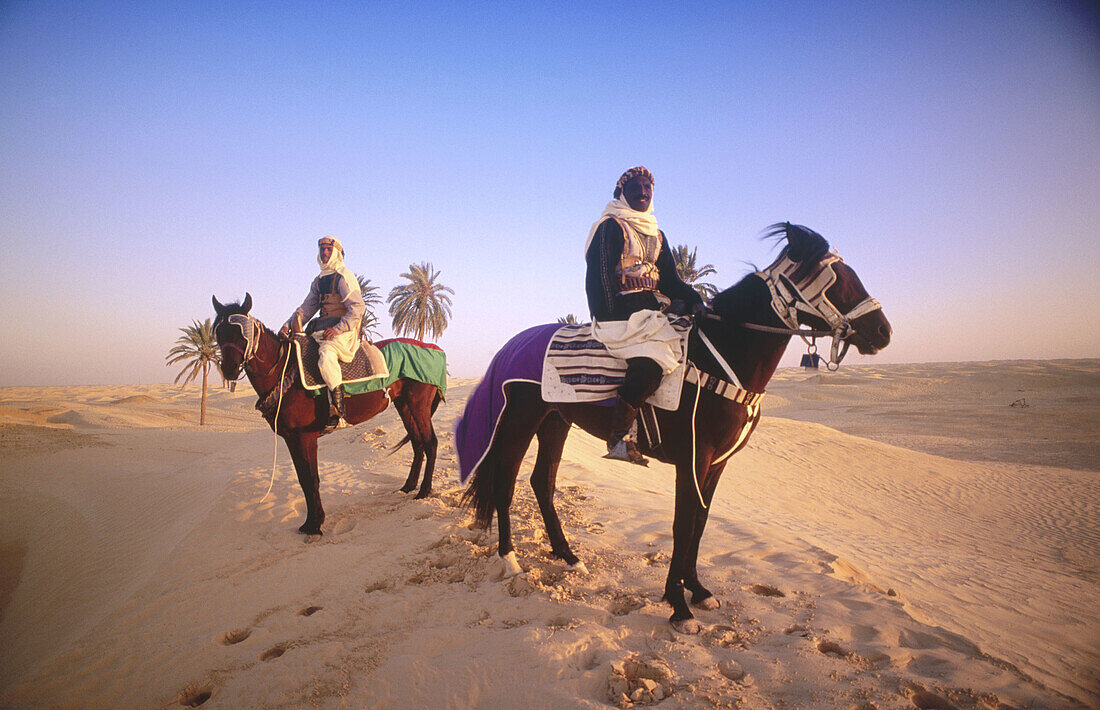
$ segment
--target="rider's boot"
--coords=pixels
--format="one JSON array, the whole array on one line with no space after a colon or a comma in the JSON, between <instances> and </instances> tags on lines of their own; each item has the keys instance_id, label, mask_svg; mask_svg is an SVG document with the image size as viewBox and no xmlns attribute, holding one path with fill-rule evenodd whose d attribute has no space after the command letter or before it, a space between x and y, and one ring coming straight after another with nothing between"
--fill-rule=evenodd
<instances>
[{"instance_id":1,"label":"rider's boot","mask_svg":"<svg viewBox=\"0 0 1100 710\"><path fill-rule=\"evenodd\" d=\"M331 416L336 420L334 426L337 429L346 428L350 426L346 420L345 395L342 384L333 389L329 389L331 404L335 414Z\"/></svg>"},{"instance_id":2,"label":"rider's boot","mask_svg":"<svg viewBox=\"0 0 1100 710\"><path fill-rule=\"evenodd\" d=\"M638 410L617 396L611 420L611 430L607 441L608 453L605 458L624 461L644 466L648 466L648 460L638 450L636 442L636 419Z\"/></svg>"}]
</instances>

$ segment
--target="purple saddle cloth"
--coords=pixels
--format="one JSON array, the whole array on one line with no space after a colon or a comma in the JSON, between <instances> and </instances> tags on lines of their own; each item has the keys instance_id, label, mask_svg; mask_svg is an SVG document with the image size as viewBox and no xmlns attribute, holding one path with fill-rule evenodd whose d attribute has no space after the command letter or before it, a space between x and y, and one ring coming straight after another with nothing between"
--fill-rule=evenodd
<instances>
[{"instance_id":1,"label":"purple saddle cloth","mask_svg":"<svg viewBox=\"0 0 1100 710\"><path fill-rule=\"evenodd\" d=\"M455 444L459 460L460 481L465 483L476 470L492 443L500 415L506 403L505 384L516 381L540 383L544 357L550 340L562 324L547 324L530 328L516 335L503 346L493 358L486 373L468 400L463 414L455 429Z\"/></svg>"}]
</instances>

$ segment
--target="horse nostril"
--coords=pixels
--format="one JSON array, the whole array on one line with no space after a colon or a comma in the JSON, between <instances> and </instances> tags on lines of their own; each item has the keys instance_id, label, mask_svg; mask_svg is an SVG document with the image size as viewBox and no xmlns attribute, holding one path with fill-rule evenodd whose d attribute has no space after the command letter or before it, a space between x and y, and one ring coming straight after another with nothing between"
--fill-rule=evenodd
<instances>
[{"instance_id":1,"label":"horse nostril","mask_svg":"<svg viewBox=\"0 0 1100 710\"><path fill-rule=\"evenodd\" d=\"M884 324L879 326L879 334L885 341L889 341L892 333L891 329L888 325Z\"/></svg>"}]
</instances>

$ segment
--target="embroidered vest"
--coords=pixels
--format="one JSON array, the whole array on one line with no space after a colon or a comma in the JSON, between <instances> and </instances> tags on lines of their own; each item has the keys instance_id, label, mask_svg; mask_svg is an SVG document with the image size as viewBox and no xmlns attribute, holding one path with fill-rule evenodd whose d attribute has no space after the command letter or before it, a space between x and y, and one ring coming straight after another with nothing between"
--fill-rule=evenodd
<instances>
[{"instance_id":1,"label":"embroidered vest","mask_svg":"<svg viewBox=\"0 0 1100 710\"><path fill-rule=\"evenodd\" d=\"M622 229L624 237L624 245L620 262L616 269L616 275L620 278L621 288L620 293L631 293L641 291L657 291L659 272L656 262L661 248L662 241L660 235L650 236L637 232L622 220L616 220Z\"/></svg>"},{"instance_id":2,"label":"embroidered vest","mask_svg":"<svg viewBox=\"0 0 1100 710\"><path fill-rule=\"evenodd\" d=\"M321 298L320 311L319 317L323 318L330 317L342 318L347 313L347 308L337 289L337 280L341 275L336 273L321 277L318 286Z\"/></svg>"}]
</instances>

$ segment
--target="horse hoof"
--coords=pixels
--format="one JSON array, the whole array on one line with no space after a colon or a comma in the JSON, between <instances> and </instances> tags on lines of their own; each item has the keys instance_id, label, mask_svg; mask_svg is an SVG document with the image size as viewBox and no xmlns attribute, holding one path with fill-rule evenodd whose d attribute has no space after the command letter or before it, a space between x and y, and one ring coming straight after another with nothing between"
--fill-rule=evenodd
<instances>
[{"instance_id":1,"label":"horse hoof","mask_svg":"<svg viewBox=\"0 0 1100 710\"><path fill-rule=\"evenodd\" d=\"M590 573L583 561L578 560L577 562L567 567L567 571L586 575Z\"/></svg>"},{"instance_id":2,"label":"horse hoof","mask_svg":"<svg viewBox=\"0 0 1100 710\"><path fill-rule=\"evenodd\" d=\"M511 551L501 558L503 568L502 575L502 579L506 580L524 573L523 570L519 564L514 551Z\"/></svg>"},{"instance_id":3,"label":"horse hoof","mask_svg":"<svg viewBox=\"0 0 1100 710\"><path fill-rule=\"evenodd\" d=\"M674 620L670 621L674 629L682 634L693 635L699 634L702 630L702 625L695 618L687 618L689 619Z\"/></svg>"},{"instance_id":4,"label":"horse hoof","mask_svg":"<svg viewBox=\"0 0 1100 710\"><path fill-rule=\"evenodd\" d=\"M427 490L423 490L418 493L414 498L416 500L424 499L431 495L431 489Z\"/></svg>"},{"instance_id":5,"label":"horse hoof","mask_svg":"<svg viewBox=\"0 0 1100 710\"><path fill-rule=\"evenodd\" d=\"M323 534L319 526L311 526L308 524L304 524L298 528L298 532L306 535L311 535L322 536Z\"/></svg>"},{"instance_id":6,"label":"horse hoof","mask_svg":"<svg viewBox=\"0 0 1100 710\"><path fill-rule=\"evenodd\" d=\"M712 595L710 595L698 601L692 601L693 605L700 609L707 610L713 610L718 609L721 605L719 600Z\"/></svg>"}]
</instances>

